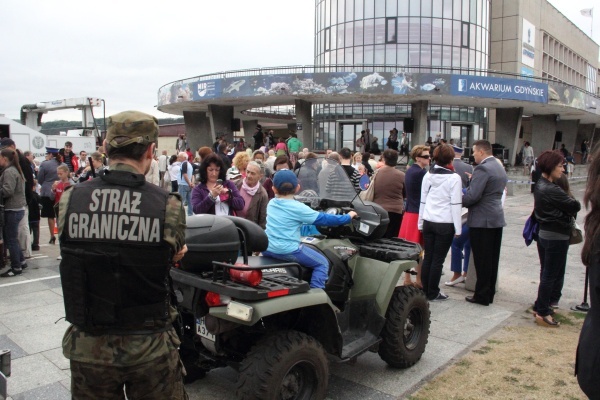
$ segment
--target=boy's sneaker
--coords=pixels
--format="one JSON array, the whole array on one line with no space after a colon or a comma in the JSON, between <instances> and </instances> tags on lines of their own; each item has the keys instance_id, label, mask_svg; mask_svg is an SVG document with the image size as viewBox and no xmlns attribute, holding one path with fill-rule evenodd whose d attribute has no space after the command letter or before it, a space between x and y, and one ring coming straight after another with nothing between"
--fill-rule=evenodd
<instances>
[{"instance_id":1,"label":"boy's sneaker","mask_svg":"<svg viewBox=\"0 0 600 400\"><path fill-rule=\"evenodd\" d=\"M38 245L32 245L32 251L38 251L40 250L40 246Z\"/></svg>"},{"instance_id":2,"label":"boy's sneaker","mask_svg":"<svg viewBox=\"0 0 600 400\"><path fill-rule=\"evenodd\" d=\"M449 299L449 296L441 292L440 292L436 298L429 301L432 301L430 302L439 301L444 301Z\"/></svg>"}]
</instances>

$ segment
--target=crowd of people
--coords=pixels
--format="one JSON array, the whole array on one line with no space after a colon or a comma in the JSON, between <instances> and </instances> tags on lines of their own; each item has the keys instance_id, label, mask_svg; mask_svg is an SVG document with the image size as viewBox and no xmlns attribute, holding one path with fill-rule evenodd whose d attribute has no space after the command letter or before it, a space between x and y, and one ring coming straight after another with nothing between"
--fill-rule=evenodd
<instances>
[{"instance_id":1,"label":"crowd of people","mask_svg":"<svg viewBox=\"0 0 600 400\"><path fill-rule=\"evenodd\" d=\"M144 114L130 112L112 117L107 155L102 147L88 156L85 150L76 155L68 141L63 149L46 148L46 160L38 165L30 152L21 153L10 138L0 140L0 182L4 211L1 215L0 254L10 253L10 264L0 277L20 276L27 267L26 259L39 248L39 221L47 217L51 244L56 244L56 221L65 226L65 212L72 213L97 201L85 187L114 187L121 194L126 186L139 188L150 197L166 203L167 215L179 236L170 243L173 259L180 259L186 251L182 238L183 208L188 216L196 214L233 215L253 221L266 231L270 243L264 255L284 261L299 263L313 270L310 287L325 288L329 265L325 257L301 242L301 234L307 226L335 226L349 223L358 214L334 215L316 211L295 199L295 193L329 194L347 199L370 192L368 200L378 204L388 213L389 221L384 238L398 237L421 245L425 253L413 283L410 272L405 274L405 283L422 289L429 301L443 301L449 298L440 288L443 265L450 250L452 277L443 285L452 286L465 283L471 252L477 274L475 293L464 300L486 307L494 302L503 230L507 176L502 162L494 157L491 144L485 140L474 141L471 151L476 168L462 161L463 148L445 142L417 144L410 149L405 134L392 129L383 153L367 128L356 141L356 153L347 148L327 152L324 161L304 147L293 132L285 141L257 126L252 147L219 138L212 147L204 146L192 153L184 134L177 139L177 153L169 157L165 149L158 158L154 154L158 132L155 119ZM540 263L540 281L533 309L536 323L543 326L558 327L559 323L553 316L561 298L567 258L576 216L582 206L570 191L564 163L570 162L564 150L544 151L535 160L532 146L526 141L523 154L525 166L534 165L540 176L533 188L535 203L532 215L539 226L535 234ZM593 306L597 305L600 280L598 269L598 227L600 223L597 185L600 157L591 159L590 180L583 202L591 209L586 219L583 263L589 267ZM595 337L599 324L598 307L593 307L588 315L581 335L578 363L579 382L587 393L599 394L588 372L599 352ZM142 144L138 153L130 144L138 143L140 132L119 119L138 118L155 138ZM93 376L84 360L68 350L73 376ZM61 250L78 243L91 252L95 251L91 240L89 246L73 232L62 236ZM75 325L65 335L66 341L98 341ZM61 274L75 261L76 252L65 251ZM406 154L411 158L405 171L398 167L399 156ZM344 188L333 171L342 171L350 184ZM176 364L177 358L169 346L165 360ZM141 206L150 214L158 212L146 200ZM68 321L77 317L69 309L66 303ZM165 256L155 247L147 253ZM89 387L74 385L74 390L86 391ZM179 382L179 371L174 366L175 382ZM169 344L177 345L169 333ZM581 152L587 162L587 148ZM66 301L70 288L64 288ZM180 392L179 387L165 389ZM180 196L168 195L176 191Z\"/></svg>"}]
</instances>

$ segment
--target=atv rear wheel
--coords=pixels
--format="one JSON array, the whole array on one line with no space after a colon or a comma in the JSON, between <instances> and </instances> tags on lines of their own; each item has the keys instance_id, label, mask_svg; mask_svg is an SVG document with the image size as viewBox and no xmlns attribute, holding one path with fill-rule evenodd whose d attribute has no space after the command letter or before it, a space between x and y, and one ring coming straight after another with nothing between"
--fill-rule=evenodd
<instances>
[{"instance_id":1,"label":"atv rear wheel","mask_svg":"<svg viewBox=\"0 0 600 400\"><path fill-rule=\"evenodd\" d=\"M239 399L246 400L298 400L323 399L326 393L329 374L328 363L325 351L317 340L310 336L297 331L283 331L265 337L251 349L241 364L239 379L237 383L236 394Z\"/></svg>"},{"instance_id":2,"label":"atv rear wheel","mask_svg":"<svg viewBox=\"0 0 600 400\"><path fill-rule=\"evenodd\" d=\"M382 340L378 352L381 358L389 365L396 368L406 368L415 364L421 357L425 349L428 339L430 324L429 304L425 295L421 290L413 287L403 286L395 289L386 312L386 322L381 333Z\"/></svg>"}]
</instances>

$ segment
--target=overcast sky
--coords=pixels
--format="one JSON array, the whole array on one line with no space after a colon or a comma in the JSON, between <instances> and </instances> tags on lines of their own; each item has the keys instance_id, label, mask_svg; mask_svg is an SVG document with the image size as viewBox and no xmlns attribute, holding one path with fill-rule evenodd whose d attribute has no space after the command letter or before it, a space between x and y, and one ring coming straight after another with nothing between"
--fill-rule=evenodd
<instances>
[{"instance_id":1,"label":"overcast sky","mask_svg":"<svg viewBox=\"0 0 600 400\"><path fill-rule=\"evenodd\" d=\"M123 110L134 109L165 117L173 117L155 110L158 87L172 81L208 73L247 68L292 65L311 65L313 61L314 23L314 0L240 0L202 1L198 0L140 1L136 0L91 2L59 0L1 0L0 5L2 20L0 27L0 113L17 120L21 105L67 98L94 97L105 99L107 116ZM551 0L550 2L589 35L591 19L580 16L580 9L592 7L594 0ZM61 119L80 120L80 111L47 113L43 121ZM596 8L594 38L600 42L600 6ZM96 116L102 112L97 107Z\"/></svg>"}]
</instances>

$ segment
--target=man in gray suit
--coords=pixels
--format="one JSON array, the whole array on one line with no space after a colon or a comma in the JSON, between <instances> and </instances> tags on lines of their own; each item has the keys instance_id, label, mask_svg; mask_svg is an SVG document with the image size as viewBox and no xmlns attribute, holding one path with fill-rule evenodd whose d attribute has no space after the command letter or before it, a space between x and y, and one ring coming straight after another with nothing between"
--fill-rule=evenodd
<instances>
[{"instance_id":1,"label":"man in gray suit","mask_svg":"<svg viewBox=\"0 0 600 400\"><path fill-rule=\"evenodd\" d=\"M462 183L462 187L463 189L467 188L470 175L473 173L473 167L461 160L462 152L463 154L463 149L453 144L454 154L455 152L455 157L453 161L453 166L456 173L460 176Z\"/></svg>"},{"instance_id":2,"label":"man in gray suit","mask_svg":"<svg viewBox=\"0 0 600 400\"><path fill-rule=\"evenodd\" d=\"M465 297L468 302L480 304L486 306L493 303L497 278L503 227L506 225L501 200L507 181L507 175L502 165L493 157L491 144L485 140L478 140L473 145L473 156L477 165L474 171L465 195L463 197L463 206L469 209L467 224L470 230L470 237L477 277L475 292L473 296Z\"/></svg>"}]
</instances>

